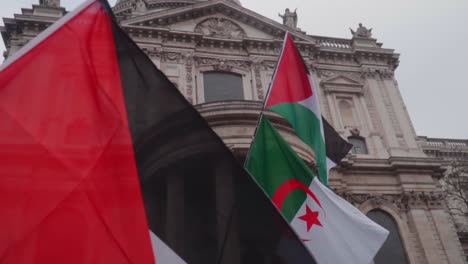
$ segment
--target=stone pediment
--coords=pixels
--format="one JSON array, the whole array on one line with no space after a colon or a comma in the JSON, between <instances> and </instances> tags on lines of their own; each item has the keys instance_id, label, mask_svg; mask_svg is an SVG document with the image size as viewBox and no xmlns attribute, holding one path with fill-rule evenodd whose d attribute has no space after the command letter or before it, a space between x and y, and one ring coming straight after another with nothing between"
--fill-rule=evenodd
<instances>
[{"instance_id":1,"label":"stone pediment","mask_svg":"<svg viewBox=\"0 0 468 264\"><path fill-rule=\"evenodd\" d=\"M362 94L363 92L363 85L362 83L358 81L343 75L339 75L329 78L325 79L320 82L321 87L324 88L325 92L344 93L353 93Z\"/></svg>"},{"instance_id":2,"label":"stone pediment","mask_svg":"<svg viewBox=\"0 0 468 264\"><path fill-rule=\"evenodd\" d=\"M292 30L273 20L267 18L234 3L220 0L200 3L161 11L155 10L144 14L131 17L121 21L121 25L126 28L145 29L162 29L182 33L186 32L188 34L193 33L207 37L229 39L242 39L273 40L282 40L285 32ZM299 31L291 32L296 41L308 42L314 45L314 40Z\"/></svg>"}]
</instances>

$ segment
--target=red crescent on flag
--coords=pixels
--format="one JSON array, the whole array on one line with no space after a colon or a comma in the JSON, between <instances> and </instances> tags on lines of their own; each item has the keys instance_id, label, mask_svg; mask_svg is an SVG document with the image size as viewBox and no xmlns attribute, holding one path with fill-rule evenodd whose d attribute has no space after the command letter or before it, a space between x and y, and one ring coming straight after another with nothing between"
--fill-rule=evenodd
<instances>
[{"instance_id":1,"label":"red crescent on flag","mask_svg":"<svg viewBox=\"0 0 468 264\"><path fill-rule=\"evenodd\" d=\"M282 205L288 194L295 190L300 189L302 190L317 203L319 207L323 210L323 208L319 200L313 192L305 185L298 180L296 179L290 179L282 184L277 190L273 196L272 199L273 202L278 209L282 210Z\"/></svg>"}]
</instances>

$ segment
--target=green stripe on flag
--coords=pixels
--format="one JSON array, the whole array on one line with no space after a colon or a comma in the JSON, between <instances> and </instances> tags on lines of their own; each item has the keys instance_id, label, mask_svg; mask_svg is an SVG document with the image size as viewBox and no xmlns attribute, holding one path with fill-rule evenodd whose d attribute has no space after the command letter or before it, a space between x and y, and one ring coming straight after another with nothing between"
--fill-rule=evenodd
<instances>
[{"instance_id":1,"label":"green stripe on flag","mask_svg":"<svg viewBox=\"0 0 468 264\"><path fill-rule=\"evenodd\" d=\"M269 107L269 110L277 113L289 121L299 138L312 148L316 156L316 162L318 169L319 179L326 185L328 185L326 159L326 152L324 138L321 131L320 120L311 110L298 103L282 103Z\"/></svg>"},{"instance_id":2,"label":"green stripe on flag","mask_svg":"<svg viewBox=\"0 0 468 264\"><path fill-rule=\"evenodd\" d=\"M264 116L260 121L254 141L252 143L247 162L246 168L262 187L270 198L273 198L279 187L283 185L290 180L296 179L303 184L308 187L311 183L314 176L308 167L276 130ZM306 195L303 190L297 189L288 194L282 204L281 210L283 214L288 221L292 220L306 199Z\"/></svg>"}]
</instances>

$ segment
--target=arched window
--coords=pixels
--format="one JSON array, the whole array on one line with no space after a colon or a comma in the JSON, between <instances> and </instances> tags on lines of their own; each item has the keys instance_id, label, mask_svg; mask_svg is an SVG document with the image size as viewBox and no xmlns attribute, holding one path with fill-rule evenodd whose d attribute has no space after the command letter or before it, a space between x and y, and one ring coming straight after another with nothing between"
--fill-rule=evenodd
<instances>
[{"instance_id":1,"label":"arched window","mask_svg":"<svg viewBox=\"0 0 468 264\"><path fill-rule=\"evenodd\" d=\"M353 107L351 103L349 101L345 100L341 100L338 105L341 117L343 124L344 127L348 127L355 126L355 121L353 111Z\"/></svg>"},{"instance_id":2,"label":"arched window","mask_svg":"<svg viewBox=\"0 0 468 264\"><path fill-rule=\"evenodd\" d=\"M224 100L244 100L243 83L242 77L240 74L220 72L208 72L204 74L204 86L205 102L210 102Z\"/></svg>"},{"instance_id":3,"label":"arched window","mask_svg":"<svg viewBox=\"0 0 468 264\"><path fill-rule=\"evenodd\" d=\"M408 263L405 251L399 232L397 225L395 221L391 215L381 210L373 210L367 213L368 217L389 231L389 235L387 239L377 254L374 259L374 264L392 264L397 263L402 264L406 264Z\"/></svg>"},{"instance_id":4,"label":"arched window","mask_svg":"<svg viewBox=\"0 0 468 264\"><path fill-rule=\"evenodd\" d=\"M353 145L353 147L351 151L354 154L368 154L368 150L366 144L365 139L361 137L357 136L350 136L352 137L348 137L348 141Z\"/></svg>"}]
</instances>

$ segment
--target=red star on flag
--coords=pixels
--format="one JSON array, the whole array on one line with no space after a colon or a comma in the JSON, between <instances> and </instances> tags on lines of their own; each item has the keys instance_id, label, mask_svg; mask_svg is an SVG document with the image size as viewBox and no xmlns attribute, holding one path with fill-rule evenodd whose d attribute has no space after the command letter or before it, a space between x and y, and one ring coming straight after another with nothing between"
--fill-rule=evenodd
<instances>
[{"instance_id":1,"label":"red star on flag","mask_svg":"<svg viewBox=\"0 0 468 264\"><path fill-rule=\"evenodd\" d=\"M318 218L319 214L319 212L316 212L312 211L308 205L306 205L306 214L298 218L300 219L305 222L306 222L307 226L307 231L308 233L313 226L313 225L317 225L323 227L321 223Z\"/></svg>"}]
</instances>

